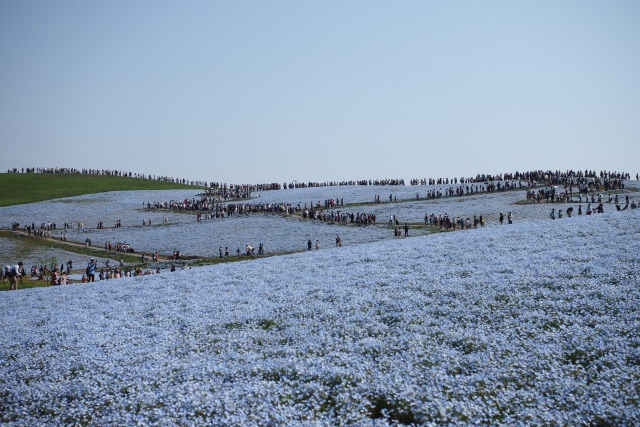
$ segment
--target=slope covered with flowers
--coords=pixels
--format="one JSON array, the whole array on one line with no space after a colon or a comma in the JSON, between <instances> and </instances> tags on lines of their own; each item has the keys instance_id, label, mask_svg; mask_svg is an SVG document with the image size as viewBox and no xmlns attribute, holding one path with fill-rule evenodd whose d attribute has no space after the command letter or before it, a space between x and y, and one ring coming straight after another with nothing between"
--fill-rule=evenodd
<instances>
[{"instance_id":1,"label":"slope covered with flowers","mask_svg":"<svg viewBox=\"0 0 640 427\"><path fill-rule=\"evenodd\" d=\"M535 424L554 425L640 425L640 209L550 221L526 222L284 256L87 285L33 289L1 294L0 303L0 422L15 425L77 424L98 425L294 425L480 424L493 425Z\"/></svg>"}]
</instances>

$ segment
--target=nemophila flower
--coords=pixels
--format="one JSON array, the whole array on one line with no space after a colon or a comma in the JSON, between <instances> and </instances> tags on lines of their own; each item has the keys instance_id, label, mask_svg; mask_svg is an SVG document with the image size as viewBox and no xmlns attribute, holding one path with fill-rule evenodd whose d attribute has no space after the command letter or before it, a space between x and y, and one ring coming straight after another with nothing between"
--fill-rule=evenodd
<instances>
[{"instance_id":1,"label":"nemophila flower","mask_svg":"<svg viewBox=\"0 0 640 427\"><path fill-rule=\"evenodd\" d=\"M403 423L476 425L549 424L639 424L637 380L640 375L638 301L638 211L629 210L561 221L526 221L522 214L513 225L374 243L234 264L198 268L94 286L31 289L4 295L0 302L0 315L5 327L0 340L2 423L21 425L72 423L83 424L318 424L395 425ZM483 199L479 196L470 209L480 209Z\"/></svg>"}]
</instances>

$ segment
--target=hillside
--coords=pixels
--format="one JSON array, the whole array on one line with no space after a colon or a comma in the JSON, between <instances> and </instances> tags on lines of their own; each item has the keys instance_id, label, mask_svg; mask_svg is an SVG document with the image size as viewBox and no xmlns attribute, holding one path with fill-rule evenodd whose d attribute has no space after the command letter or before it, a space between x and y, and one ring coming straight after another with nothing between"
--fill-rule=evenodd
<instances>
[{"instance_id":1,"label":"hillside","mask_svg":"<svg viewBox=\"0 0 640 427\"><path fill-rule=\"evenodd\" d=\"M324 250L260 260L185 270L91 285L33 289L5 293L0 301L0 320L5 326L0 341L0 422L15 425L63 424L110 425L156 424L197 425L432 425L640 425L640 342L638 337L640 297L640 209L553 220L521 223Z\"/></svg>"},{"instance_id":2,"label":"hillside","mask_svg":"<svg viewBox=\"0 0 640 427\"><path fill-rule=\"evenodd\" d=\"M197 187L188 185L149 179L122 177L116 176L58 173L0 173L0 207L22 204L73 196L111 191L188 189Z\"/></svg>"}]
</instances>

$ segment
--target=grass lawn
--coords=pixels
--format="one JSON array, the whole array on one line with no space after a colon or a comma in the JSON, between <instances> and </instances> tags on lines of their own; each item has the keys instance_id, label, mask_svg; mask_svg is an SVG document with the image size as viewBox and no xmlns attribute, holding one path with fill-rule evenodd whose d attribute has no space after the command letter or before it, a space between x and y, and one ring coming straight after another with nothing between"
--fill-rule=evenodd
<instances>
[{"instance_id":1,"label":"grass lawn","mask_svg":"<svg viewBox=\"0 0 640 427\"><path fill-rule=\"evenodd\" d=\"M29 288L49 286L46 280L40 280L32 279L29 277L24 277L21 282L18 278L18 290L23 289ZM10 285L8 279L0 281L0 291L10 291Z\"/></svg>"},{"instance_id":2,"label":"grass lawn","mask_svg":"<svg viewBox=\"0 0 640 427\"><path fill-rule=\"evenodd\" d=\"M169 270L173 264L178 268L185 262L191 267L211 265L265 258L287 254L286 252L276 252L263 255L247 256L244 253L240 256L232 255L224 258L214 257L182 257L176 261L161 257L159 262L150 263L152 253L145 253L146 263L141 263L141 253L122 253L113 251L109 252L98 246L88 247L78 243L69 241L63 241L54 238L46 239L27 236L23 233L6 230L0 230L0 237L20 241L22 245L29 245L62 250L99 258L110 258L115 261L122 260L126 265L125 269L135 270L137 268L142 268L144 272L149 269L154 270L160 268L164 271ZM22 284L19 284L19 289L26 288L50 286L47 280L36 280L32 278L23 278ZM9 281L0 281L0 291L9 291ZM51 269L53 264L57 265L61 264L57 259L52 264L49 259L46 263ZM101 266L98 270L110 270ZM78 273L77 269L71 272Z\"/></svg>"},{"instance_id":3,"label":"grass lawn","mask_svg":"<svg viewBox=\"0 0 640 427\"><path fill-rule=\"evenodd\" d=\"M65 197L112 191L181 189L199 188L189 185L146 179L112 176L104 176L81 174L72 174L62 173L58 174L26 173L0 173L0 207L29 203Z\"/></svg>"}]
</instances>

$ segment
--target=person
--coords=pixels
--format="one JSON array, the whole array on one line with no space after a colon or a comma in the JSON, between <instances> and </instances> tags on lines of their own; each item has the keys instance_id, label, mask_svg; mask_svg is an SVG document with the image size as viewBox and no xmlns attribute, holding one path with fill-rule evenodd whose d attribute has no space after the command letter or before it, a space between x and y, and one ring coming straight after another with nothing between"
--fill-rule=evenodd
<instances>
[{"instance_id":1,"label":"person","mask_svg":"<svg viewBox=\"0 0 640 427\"><path fill-rule=\"evenodd\" d=\"M310 239L309 239L307 243L308 251L311 251L312 247L312 243Z\"/></svg>"},{"instance_id":2,"label":"person","mask_svg":"<svg viewBox=\"0 0 640 427\"><path fill-rule=\"evenodd\" d=\"M408 237L409 229L408 225L405 221L404 228L404 237Z\"/></svg>"},{"instance_id":3,"label":"person","mask_svg":"<svg viewBox=\"0 0 640 427\"><path fill-rule=\"evenodd\" d=\"M550 218L553 220L555 220L555 208L552 208L552 210L550 214Z\"/></svg>"},{"instance_id":4,"label":"person","mask_svg":"<svg viewBox=\"0 0 640 427\"><path fill-rule=\"evenodd\" d=\"M18 276L20 283L21 285L22 283L22 278L26 276L26 271L24 266L22 262L19 262L17 272L18 270Z\"/></svg>"},{"instance_id":5,"label":"person","mask_svg":"<svg viewBox=\"0 0 640 427\"><path fill-rule=\"evenodd\" d=\"M94 282L95 280L96 262L95 258L91 258L86 270L87 281L90 282Z\"/></svg>"},{"instance_id":6,"label":"person","mask_svg":"<svg viewBox=\"0 0 640 427\"><path fill-rule=\"evenodd\" d=\"M499 216L499 221L502 226L504 218L502 211Z\"/></svg>"},{"instance_id":7,"label":"person","mask_svg":"<svg viewBox=\"0 0 640 427\"><path fill-rule=\"evenodd\" d=\"M511 212L508 212L507 218L508 220L508 224L512 224L513 223L512 220L513 217Z\"/></svg>"},{"instance_id":8,"label":"person","mask_svg":"<svg viewBox=\"0 0 640 427\"><path fill-rule=\"evenodd\" d=\"M20 262L16 265L10 266L5 266L5 274L9 279L10 286L10 290L18 290L17 278L22 277L21 273L23 264L24 263Z\"/></svg>"},{"instance_id":9,"label":"person","mask_svg":"<svg viewBox=\"0 0 640 427\"><path fill-rule=\"evenodd\" d=\"M319 240L316 240L315 245L316 250L319 250L320 246Z\"/></svg>"}]
</instances>

